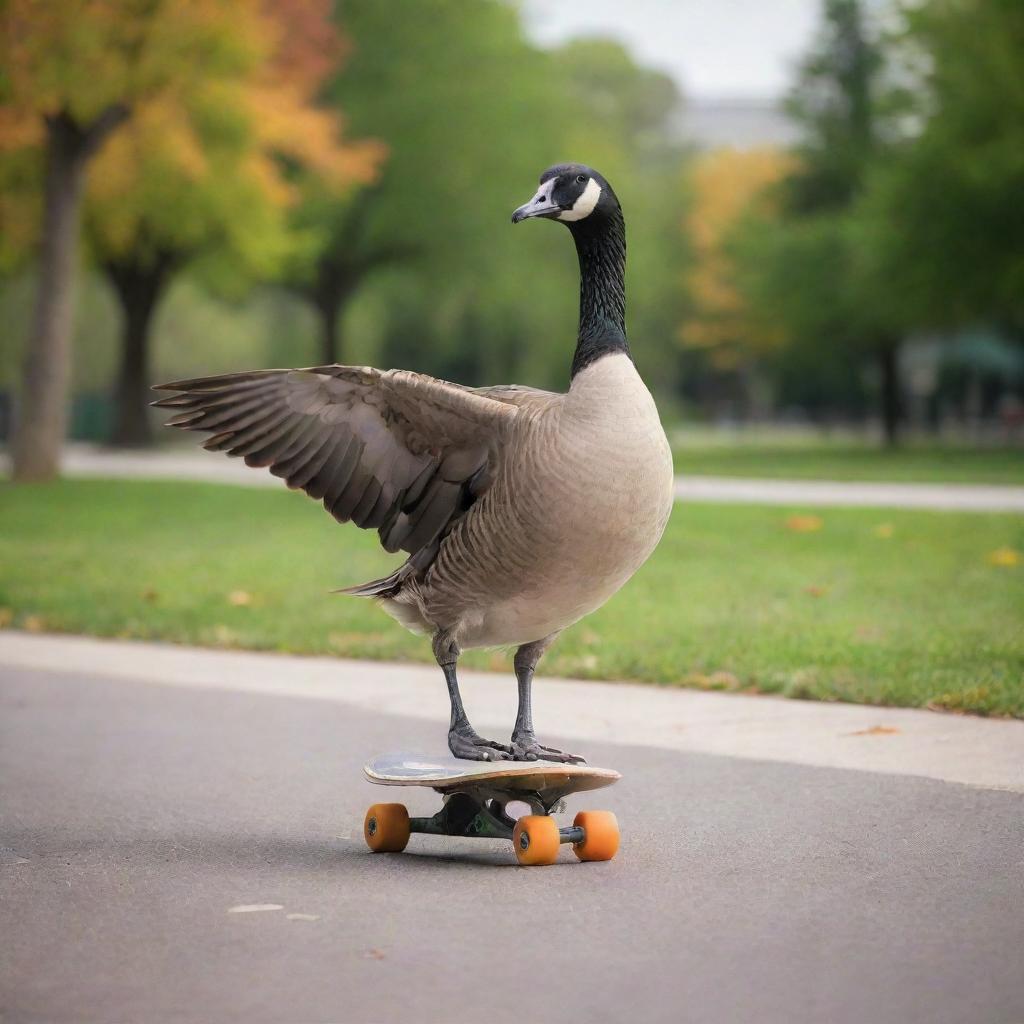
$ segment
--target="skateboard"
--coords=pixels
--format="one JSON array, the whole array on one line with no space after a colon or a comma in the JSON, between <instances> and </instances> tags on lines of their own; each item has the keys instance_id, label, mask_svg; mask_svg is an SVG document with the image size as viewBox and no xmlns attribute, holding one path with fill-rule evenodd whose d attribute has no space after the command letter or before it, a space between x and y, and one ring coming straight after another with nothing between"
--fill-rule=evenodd
<instances>
[{"instance_id":1,"label":"skateboard","mask_svg":"<svg viewBox=\"0 0 1024 1024\"><path fill-rule=\"evenodd\" d=\"M543 865L555 863L561 844L569 844L580 861L605 861L614 858L619 844L619 828L614 814L607 811L580 811L570 826L560 828L553 814L564 810L564 798L574 793L610 786L621 777L617 771L585 765L544 761L512 762L480 762L403 753L379 756L363 767L367 780L376 785L430 787L442 796L442 808L431 817L411 817L402 803L379 803L368 808L364 823L364 838L373 852L402 852L412 833L510 840L519 865ZM505 810L510 802L527 803L533 813L514 819Z\"/></svg>"}]
</instances>

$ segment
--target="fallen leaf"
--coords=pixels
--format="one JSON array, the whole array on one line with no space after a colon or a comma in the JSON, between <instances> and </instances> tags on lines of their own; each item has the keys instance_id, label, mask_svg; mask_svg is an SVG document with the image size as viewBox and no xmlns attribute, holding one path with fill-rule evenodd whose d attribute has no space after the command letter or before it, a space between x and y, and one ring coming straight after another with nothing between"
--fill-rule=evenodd
<instances>
[{"instance_id":1,"label":"fallen leaf","mask_svg":"<svg viewBox=\"0 0 1024 1024\"><path fill-rule=\"evenodd\" d=\"M385 953L378 948L371 948L364 953L364 958L369 959L381 960L385 959Z\"/></svg>"},{"instance_id":2,"label":"fallen leaf","mask_svg":"<svg viewBox=\"0 0 1024 1024\"><path fill-rule=\"evenodd\" d=\"M393 637L387 634L378 632L347 632L343 633L333 632L328 635L328 643L333 649L343 653L349 652L355 647L363 648L369 645L383 645L389 643Z\"/></svg>"},{"instance_id":3,"label":"fallen leaf","mask_svg":"<svg viewBox=\"0 0 1024 1024\"><path fill-rule=\"evenodd\" d=\"M318 915L302 913L289 913L285 915L287 920L302 921L316 921L320 919Z\"/></svg>"},{"instance_id":4,"label":"fallen leaf","mask_svg":"<svg viewBox=\"0 0 1024 1024\"><path fill-rule=\"evenodd\" d=\"M855 626L854 634L859 639L871 641L877 641L883 638L885 632L876 625L862 625Z\"/></svg>"},{"instance_id":5,"label":"fallen leaf","mask_svg":"<svg viewBox=\"0 0 1024 1024\"><path fill-rule=\"evenodd\" d=\"M237 646L238 638L235 632L225 625L218 624L213 627L212 631L213 645L223 647L230 647Z\"/></svg>"},{"instance_id":6,"label":"fallen leaf","mask_svg":"<svg viewBox=\"0 0 1024 1024\"><path fill-rule=\"evenodd\" d=\"M732 673L725 671L715 671L706 677L705 684L705 688L713 690L732 690L737 689L740 685L740 680Z\"/></svg>"},{"instance_id":7,"label":"fallen leaf","mask_svg":"<svg viewBox=\"0 0 1024 1024\"><path fill-rule=\"evenodd\" d=\"M229 908L228 913L233 914L262 912L273 911L278 911L283 909L283 905L277 904L266 903L264 904L259 904L239 905Z\"/></svg>"},{"instance_id":8,"label":"fallen leaf","mask_svg":"<svg viewBox=\"0 0 1024 1024\"><path fill-rule=\"evenodd\" d=\"M786 528L794 532L812 532L821 530L823 527L823 521L820 517L813 515L794 515L787 518L785 522Z\"/></svg>"},{"instance_id":9,"label":"fallen leaf","mask_svg":"<svg viewBox=\"0 0 1024 1024\"><path fill-rule=\"evenodd\" d=\"M228 596L228 600L231 605L237 607L243 607L251 605L252 601L252 595L244 590L238 589L230 592Z\"/></svg>"},{"instance_id":10,"label":"fallen leaf","mask_svg":"<svg viewBox=\"0 0 1024 1024\"><path fill-rule=\"evenodd\" d=\"M974 686L959 692L951 692L936 696L926 706L932 710L938 709L956 712L984 709L990 698L990 691L988 687L982 686Z\"/></svg>"},{"instance_id":11,"label":"fallen leaf","mask_svg":"<svg viewBox=\"0 0 1024 1024\"><path fill-rule=\"evenodd\" d=\"M873 531L874 536L880 539L889 539L893 536L894 528L891 523L883 523L875 527Z\"/></svg>"},{"instance_id":12,"label":"fallen leaf","mask_svg":"<svg viewBox=\"0 0 1024 1024\"><path fill-rule=\"evenodd\" d=\"M809 585L804 588L804 592L814 597L823 597L827 592L827 588L819 585Z\"/></svg>"},{"instance_id":13,"label":"fallen leaf","mask_svg":"<svg viewBox=\"0 0 1024 1024\"><path fill-rule=\"evenodd\" d=\"M1017 551L1009 547L1001 547L990 552L986 557L987 562L991 565L999 567L1013 567L1019 565L1022 555Z\"/></svg>"},{"instance_id":14,"label":"fallen leaf","mask_svg":"<svg viewBox=\"0 0 1024 1024\"><path fill-rule=\"evenodd\" d=\"M43 617L38 615L28 615L22 621L22 628L26 631L32 633L42 633L46 628L46 623Z\"/></svg>"},{"instance_id":15,"label":"fallen leaf","mask_svg":"<svg viewBox=\"0 0 1024 1024\"><path fill-rule=\"evenodd\" d=\"M902 731L899 728L880 725L876 725L865 729L859 730L845 734L849 736L885 735L898 734Z\"/></svg>"},{"instance_id":16,"label":"fallen leaf","mask_svg":"<svg viewBox=\"0 0 1024 1024\"><path fill-rule=\"evenodd\" d=\"M159 596L158 592L153 588L147 588L142 592L141 596L143 600L149 603L155 603Z\"/></svg>"},{"instance_id":17,"label":"fallen leaf","mask_svg":"<svg viewBox=\"0 0 1024 1024\"><path fill-rule=\"evenodd\" d=\"M14 616L13 609L6 607L0 607L0 628L4 628L8 626L12 623Z\"/></svg>"}]
</instances>

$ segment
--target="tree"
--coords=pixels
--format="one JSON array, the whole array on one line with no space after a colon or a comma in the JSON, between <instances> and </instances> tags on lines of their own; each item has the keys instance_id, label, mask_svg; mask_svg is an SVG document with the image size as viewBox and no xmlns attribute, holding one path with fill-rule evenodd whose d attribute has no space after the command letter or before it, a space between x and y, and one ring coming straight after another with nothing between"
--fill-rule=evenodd
<instances>
[{"instance_id":1,"label":"tree","mask_svg":"<svg viewBox=\"0 0 1024 1024\"><path fill-rule=\"evenodd\" d=\"M778 347L784 339L780 329L754 316L750 303L737 286L737 265L731 248L733 238L743 218L766 205L763 214L772 215L777 205L767 194L770 186L776 185L792 167L793 159L777 149L732 150L723 148L700 156L691 169L693 198L686 224L696 255L688 281L694 304L692 315L683 324L679 334L684 347L705 353L712 366L721 371L737 370L759 354Z\"/></svg>"},{"instance_id":2,"label":"tree","mask_svg":"<svg viewBox=\"0 0 1024 1024\"><path fill-rule=\"evenodd\" d=\"M628 293L627 324L633 357L659 397L668 400L679 387L682 361L675 339L691 299L682 283L693 256L690 239L678 229L692 201L688 170L688 155L674 128L683 99L673 81L664 73L638 65L621 43L601 37L571 40L554 53L554 72L560 80L552 92L568 100L560 121L566 148L603 172L613 184L627 216L627 285Z\"/></svg>"},{"instance_id":3,"label":"tree","mask_svg":"<svg viewBox=\"0 0 1024 1024\"><path fill-rule=\"evenodd\" d=\"M865 228L860 241L868 257L866 272L892 308L892 315L925 327L958 327L978 321L998 322L1024 334L1024 217L1020 198L1024 191L1024 6L1011 0L933 0L907 13L907 30L901 41L909 66L919 69L913 120L919 129L907 136L884 164L874 169L865 203Z\"/></svg>"},{"instance_id":4,"label":"tree","mask_svg":"<svg viewBox=\"0 0 1024 1024\"><path fill-rule=\"evenodd\" d=\"M266 8L242 7L237 12L236 29L249 48L233 65L183 84L172 97L158 96L139 105L132 122L99 158L88 194L86 233L123 310L121 359L116 390L116 415L112 440L118 444L144 444L151 439L146 403L151 325L159 301L176 274L189 265L197 266L207 280L237 286L252 276L270 277L302 240L289 231L288 212L300 194L295 179L315 178L326 193L341 195L372 178L383 149L376 143L341 144L339 117L314 105L323 79L334 70L343 48L326 3L293 2Z\"/></svg>"},{"instance_id":5,"label":"tree","mask_svg":"<svg viewBox=\"0 0 1024 1024\"><path fill-rule=\"evenodd\" d=\"M770 310L786 330L792 346L814 352L844 350L837 363L849 365L852 353L874 361L878 369L878 395L885 440L890 445L896 442L902 416L898 364L901 328L867 287L867 277L858 270L859 207L871 171L890 146L893 122L902 101L901 91L890 86L878 28L867 23L862 0L823 0L824 22L817 42L803 62L787 107L804 132L793 171L780 183L781 217L748 227L736 251L743 254L742 276L749 294L763 312Z\"/></svg>"},{"instance_id":6,"label":"tree","mask_svg":"<svg viewBox=\"0 0 1024 1024\"><path fill-rule=\"evenodd\" d=\"M234 29L238 4L213 0L182 0L142 3L137 0L87 0L75 5L46 4L35 0L9 0L0 10L0 65L4 70L0 124L0 149L15 156L29 144L43 148L45 178L39 246L37 298L26 355L21 399L13 446L15 479L45 479L56 473L65 426L71 358L70 341L74 303L83 188L88 165L139 102L173 90L211 67L236 62L238 50Z\"/></svg>"},{"instance_id":7,"label":"tree","mask_svg":"<svg viewBox=\"0 0 1024 1024\"><path fill-rule=\"evenodd\" d=\"M378 184L344 201L325 193L318 181L308 181L295 223L314 243L292 263L288 284L315 305L321 325L321 360L331 362L347 358L339 326L347 307L371 276L402 266L434 281L434 307L469 285L465 271L473 266L477 283L494 265L493 226L506 221L509 206L550 159L557 133L557 118L543 87L551 81L548 58L524 42L514 8L491 0L470 4L455 0L348 0L340 13L353 45L350 60L327 88L327 97L346 113L352 133L383 139L390 154Z\"/></svg>"}]
</instances>

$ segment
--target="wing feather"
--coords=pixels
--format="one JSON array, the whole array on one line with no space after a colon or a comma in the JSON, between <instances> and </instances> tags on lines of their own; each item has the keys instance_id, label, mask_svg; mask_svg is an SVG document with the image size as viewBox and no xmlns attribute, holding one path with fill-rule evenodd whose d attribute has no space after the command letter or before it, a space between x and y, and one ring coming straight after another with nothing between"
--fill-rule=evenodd
<instances>
[{"instance_id":1,"label":"wing feather","mask_svg":"<svg viewBox=\"0 0 1024 1024\"><path fill-rule=\"evenodd\" d=\"M244 458L248 466L262 467L316 499L338 520L377 530L386 551L405 550L410 556L406 569L394 575L396 582L427 568L436 555L439 543L493 478L515 426L520 401L482 389L469 389L408 371L382 371L367 367L324 366L303 370L266 370L173 382L157 389L172 392L153 404L172 412L168 425L209 434L204 447ZM368 583L364 592L378 597L389 588Z\"/></svg>"}]
</instances>

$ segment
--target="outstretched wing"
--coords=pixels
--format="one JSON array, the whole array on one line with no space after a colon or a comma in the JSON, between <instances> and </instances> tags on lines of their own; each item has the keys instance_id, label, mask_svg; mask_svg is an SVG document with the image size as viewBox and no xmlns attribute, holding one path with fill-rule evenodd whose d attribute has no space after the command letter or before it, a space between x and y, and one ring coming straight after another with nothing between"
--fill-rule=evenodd
<instances>
[{"instance_id":1,"label":"outstretched wing","mask_svg":"<svg viewBox=\"0 0 1024 1024\"><path fill-rule=\"evenodd\" d=\"M263 467L322 503L339 522L351 521L361 528L376 528L386 551L409 551L411 568L423 569L436 555L437 542L490 484L518 412L516 406L413 372L331 365L301 370L264 370L168 383L155 389L177 392L153 404L175 410L167 425L213 434L203 447L243 458L249 466Z\"/></svg>"},{"instance_id":2,"label":"outstretched wing","mask_svg":"<svg viewBox=\"0 0 1024 1024\"><path fill-rule=\"evenodd\" d=\"M545 408L562 399L564 395L523 385L512 384L488 386L468 389L474 394L500 402L520 407L539 409Z\"/></svg>"}]
</instances>

